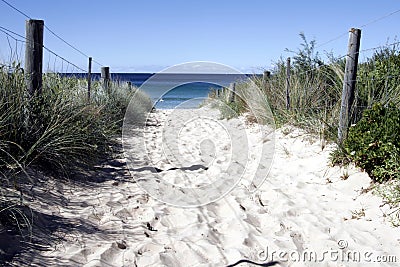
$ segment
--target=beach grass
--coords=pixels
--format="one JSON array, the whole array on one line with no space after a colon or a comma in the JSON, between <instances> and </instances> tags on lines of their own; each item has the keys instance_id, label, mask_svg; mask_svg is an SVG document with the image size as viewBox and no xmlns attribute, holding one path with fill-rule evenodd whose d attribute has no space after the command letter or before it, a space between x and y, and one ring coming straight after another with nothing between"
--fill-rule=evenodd
<instances>
[{"instance_id":1,"label":"beach grass","mask_svg":"<svg viewBox=\"0 0 400 267\"><path fill-rule=\"evenodd\" d=\"M41 95L30 96L27 92L23 70L19 64L15 63L12 70L4 67L0 69L0 190L0 221L1 225L10 223L19 228L28 226L30 221L25 213L19 207L25 204L23 200L22 184L31 183L33 179L30 169L39 170L54 177L72 178L75 173L90 169L101 159L110 155L117 136L121 134L124 115L130 99L134 96L150 110L152 104L150 98L136 88L131 88L126 85L119 85L113 82L107 91L98 80L93 82L90 102L87 98L87 81L83 79L68 77L54 73L47 73L43 75L43 86ZM139 109L134 112L145 112Z\"/></svg>"},{"instance_id":2,"label":"beach grass","mask_svg":"<svg viewBox=\"0 0 400 267\"><path fill-rule=\"evenodd\" d=\"M345 65L345 59L329 55L329 63L323 62L315 48L315 41L308 42L304 35L301 35L302 41L301 48L294 52L290 69L289 87L289 108L287 108L287 69L286 60L282 59L275 63L269 76L254 75L246 81L238 81L236 87L240 95L247 96L232 104L229 96L232 92L224 89L221 94L214 93L210 94L210 98L216 98L224 104L219 106L222 116L229 119L233 113L237 116L253 109L260 110L264 109L266 115L271 109L277 127L289 124L303 129L312 134L320 135L321 139L336 143L338 148L331 153L331 163L345 165L353 162L360 166L365 166L356 160L337 138L337 130L339 118ZM390 47L386 47L376 50L374 54L359 65L355 99L351 113L351 124L356 125L367 111L377 104L399 110L400 106L400 50L397 43ZM392 148L383 155L393 154L390 158L398 162L400 148L396 145L397 136L388 137L393 131L393 125L388 125L389 118L381 124L382 130L374 137L378 140L368 140L371 143L377 143L383 147ZM398 181L398 164L392 160L390 164L377 164L373 167L368 169L369 173L396 174L389 176ZM386 197L390 196L398 196L399 186L388 186L381 195L385 197L389 203L399 206L398 197ZM352 141L364 144L367 140L361 140L369 135L361 134L351 135ZM378 182L393 180L374 176L373 179ZM359 158L371 158L375 160L377 156L359 155ZM231 107L235 112L231 112L225 107ZM378 162L388 162L381 157ZM372 150L366 148L366 152ZM368 123L372 126L376 124Z\"/></svg>"}]
</instances>

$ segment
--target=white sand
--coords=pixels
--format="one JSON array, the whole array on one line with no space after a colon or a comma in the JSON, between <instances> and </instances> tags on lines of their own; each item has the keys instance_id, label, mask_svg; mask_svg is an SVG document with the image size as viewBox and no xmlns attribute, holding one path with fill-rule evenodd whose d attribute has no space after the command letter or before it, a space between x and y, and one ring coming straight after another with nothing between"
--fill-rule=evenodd
<instances>
[{"instance_id":1,"label":"white sand","mask_svg":"<svg viewBox=\"0 0 400 267\"><path fill-rule=\"evenodd\" d=\"M133 135L131 141L124 144L130 147L132 173L138 182L124 180L119 182L107 181L87 187L64 188L59 192L66 200L64 204L43 207L43 212L81 222L82 226L66 234L65 238L50 251L41 252L41 256L30 260L42 265L44 256L48 265L59 264L78 266L222 266L233 263L241 259L250 259L257 262L281 260L283 266L365 266L368 260L372 262L366 266L396 266L395 263L373 263L377 256L395 255L400 263L400 230L392 227L384 216L387 206L381 206L383 200L369 192L361 192L370 186L369 176L353 167L346 169L328 167L328 156L334 145L328 145L322 152L319 140L297 129L288 127L275 131L275 135L265 126L260 134L258 126L245 124L243 118L224 121L225 129L218 119L218 114L207 109L197 111L187 110L174 112L162 111L152 114L151 123L155 125L147 127L143 136ZM260 154L260 143L270 150L274 135L275 140L274 161L266 180L256 192L252 184L260 185L261 176L268 172L272 154ZM297 261L298 255L311 254L317 257L317 261ZM146 186L156 198L175 204L169 205L155 199L137 185ZM167 170L174 167L189 167L197 164L208 168L179 169ZM360 262L355 259L342 258L344 252L361 257ZM161 146L175 139L177 146L167 148ZM149 166L164 170L160 173L152 172ZM198 114L206 116L204 120L194 120ZM183 208L178 205L193 206L209 203L198 207ZM236 181L238 173L244 173L242 180ZM92 230L82 230L85 225L92 225ZM346 171L349 176L346 180L340 178ZM154 176L164 180L156 184ZM139 150L144 143L148 151ZM242 165L250 157L247 167ZM179 190L182 185L191 188ZM245 136L247 145L241 143ZM197 193L198 199L192 199Z\"/></svg>"}]
</instances>

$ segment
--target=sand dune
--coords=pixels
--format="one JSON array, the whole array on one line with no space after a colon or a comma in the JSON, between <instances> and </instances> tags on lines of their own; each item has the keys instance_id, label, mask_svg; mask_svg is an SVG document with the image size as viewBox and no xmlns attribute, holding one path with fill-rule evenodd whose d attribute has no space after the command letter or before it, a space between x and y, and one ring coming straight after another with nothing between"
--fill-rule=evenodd
<instances>
[{"instance_id":1,"label":"sand dune","mask_svg":"<svg viewBox=\"0 0 400 267\"><path fill-rule=\"evenodd\" d=\"M260 263L275 260L281 261L281 266L364 266L370 261L369 266L395 266L395 263L376 263L377 256L395 255L400 262L400 232L386 221L384 215L387 208L379 197L362 190L370 187L370 178L364 173L353 167L346 169L328 166L328 156L334 145L328 145L322 152L319 140L296 128L286 127L272 132L268 126L247 125L243 118L221 121L218 112L205 108L198 110L161 111L151 114L148 126L140 133L136 133L141 129L132 129L130 140L124 140L128 156L126 160L122 157L105 163L101 168L117 179L108 179L85 186L65 185L54 193L58 199L62 196L66 201L34 207L45 213L67 219L77 225L53 234L62 238L47 251L25 251L19 258L40 265L101 266L224 266L245 258ZM310 260L298 260L305 255L315 257ZM266 180L261 184L261 176L268 173ZM274 152L261 154L262 148ZM349 174L347 179L341 178L345 171ZM127 159L130 173L124 164Z\"/></svg>"}]
</instances>

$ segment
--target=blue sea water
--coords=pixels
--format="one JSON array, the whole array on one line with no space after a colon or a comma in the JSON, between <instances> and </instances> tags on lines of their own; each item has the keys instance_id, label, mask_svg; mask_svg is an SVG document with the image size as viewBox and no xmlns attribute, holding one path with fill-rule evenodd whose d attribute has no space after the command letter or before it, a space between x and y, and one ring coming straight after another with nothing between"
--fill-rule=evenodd
<instances>
[{"instance_id":1,"label":"blue sea water","mask_svg":"<svg viewBox=\"0 0 400 267\"><path fill-rule=\"evenodd\" d=\"M230 83L245 79L250 75L228 74L172 74L132 73L116 73L111 75L111 79L121 83L130 82L149 95L153 101L156 108L159 109L186 108L197 108L204 101L211 89L218 90L224 87L228 87ZM100 73L94 73L91 77L95 80L100 79ZM84 78L86 74L67 74L70 75L77 75Z\"/></svg>"},{"instance_id":2,"label":"blue sea water","mask_svg":"<svg viewBox=\"0 0 400 267\"><path fill-rule=\"evenodd\" d=\"M197 108L204 101L211 89L215 89L217 90L221 89L221 85L201 82L197 82L187 83L173 87L167 83L163 84L158 84L149 82L151 83L141 88L149 95L155 103L155 107L159 109L184 108Z\"/></svg>"}]
</instances>

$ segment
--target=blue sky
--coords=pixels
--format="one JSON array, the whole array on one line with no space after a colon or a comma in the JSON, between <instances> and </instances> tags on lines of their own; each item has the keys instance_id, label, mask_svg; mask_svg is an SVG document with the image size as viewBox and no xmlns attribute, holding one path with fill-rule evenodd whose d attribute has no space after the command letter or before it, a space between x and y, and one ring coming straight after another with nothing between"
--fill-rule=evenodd
<instances>
[{"instance_id":1,"label":"blue sky","mask_svg":"<svg viewBox=\"0 0 400 267\"><path fill-rule=\"evenodd\" d=\"M308 39L317 41L317 46L337 37L341 37L317 48L323 55L325 50L339 56L345 54L347 49L348 30L352 27L362 27L362 37L361 50L374 47L394 41L400 30L400 12L375 22L375 20L400 9L400 0L314 1L270 1L264 0L236 1L232 0L174 1L134 1L77 0L61 1L39 0L32 1L22 0L6 0L32 18L43 19L48 27L76 47L102 64L109 66L112 72L156 72L173 65L191 61L211 61L225 64L245 72L258 72L262 69L267 69L281 57L291 56L284 48L295 50L300 46L299 32L304 32ZM45 32L45 46L82 68L87 69L87 59L63 43L48 32ZM25 17L16 12L0 1L0 25L25 36ZM5 61L9 58L10 49L4 34L0 31L0 60ZM50 68L67 69L66 64L61 65L61 60L46 54L45 61ZM94 63L94 71L98 73L100 66ZM360 56L367 57L366 52Z\"/></svg>"}]
</instances>

